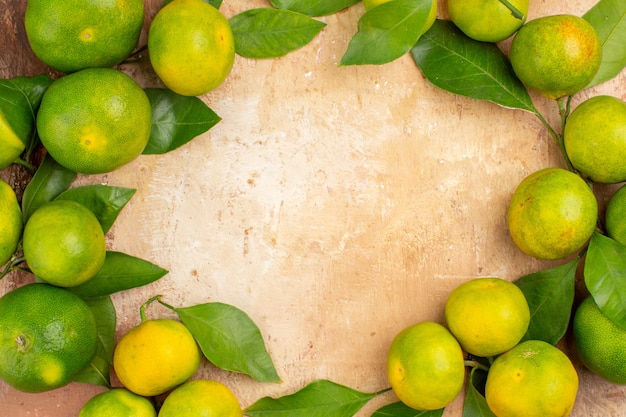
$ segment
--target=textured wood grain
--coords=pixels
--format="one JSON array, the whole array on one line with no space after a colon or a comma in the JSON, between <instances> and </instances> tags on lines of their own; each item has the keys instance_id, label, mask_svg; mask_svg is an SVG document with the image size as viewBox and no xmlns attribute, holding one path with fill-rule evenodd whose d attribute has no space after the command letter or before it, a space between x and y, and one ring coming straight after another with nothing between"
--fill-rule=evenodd
<instances>
[{"instance_id":1,"label":"textured wood grain","mask_svg":"<svg viewBox=\"0 0 626 417\"><path fill-rule=\"evenodd\" d=\"M393 336L404 327L421 320L443 320L442 308L447 296L457 284L477 276L499 276L511 280L551 265L525 257L511 242L506 229L505 212L509 197L523 177L540 168L562 165L559 152L535 116L452 95L427 83L408 55L386 66L342 67L337 66L363 11L361 4L322 19L328 25L311 44L283 58L257 61L237 57L233 71L223 86L201 98L224 119L216 127L183 148L164 156L145 156L111 174L79 177L76 184L100 183L137 188L137 192L108 235L109 248L151 260L171 272L154 285L113 296L118 314L118 337L139 322L138 307L152 295L162 294L167 302L179 307L216 300L243 308L259 326L284 383L263 384L204 365L198 377L217 378L231 386L245 407L265 395L287 395L315 379L327 378L364 391L377 391L387 386L384 368L386 350ZM75 415L85 401L103 388L76 384L45 394L21 394L0 383L0 415L57 417ZM0 77L54 73L37 61L28 47L22 23L25 1L0 1L0 54ZM580 367L581 391L573 416L626 416L626 389L606 383ZM594 0L579 0L563 3L531 1L531 17L568 12L581 15ZM624 74L576 99L602 92L626 98L626 79ZM144 85L159 85L148 64L122 67ZM228 17L248 8L268 6L264 0L225 1L222 10ZM553 103L534 96L540 109L555 123L559 116ZM370 403L358 415L362 417L395 398L390 393ZM1 293L28 278L15 276L0 283ZM461 416L461 397L446 412L445 416ZM147 23L154 15L160 2L147 0ZM1 173L4 178L27 174L13 166ZM147 311L150 317L172 314L155 305ZM571 341L566 337L561 346L570 354ZM445 5L440 6L440 16L445 16Z\"/></svg>"}]
</instances>

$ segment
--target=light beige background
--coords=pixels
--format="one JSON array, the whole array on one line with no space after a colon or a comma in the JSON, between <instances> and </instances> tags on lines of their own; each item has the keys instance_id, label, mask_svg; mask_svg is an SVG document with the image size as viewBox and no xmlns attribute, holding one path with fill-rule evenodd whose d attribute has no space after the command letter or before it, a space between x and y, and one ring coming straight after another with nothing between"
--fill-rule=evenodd
<instances>
[{"instance_id":1,"label":"light beige background","mask_svg":"<svg viewBox=\"0 0 626 417\"><path fill-rule=\"evenodd\" d=\"M506 231L506 206L515 186L527 175L546 166L562 166L560 152L534 115L453 95L428 84L408 55L384 66L337 66L364 10L360 4L322 19L328 26L307 46L280 59L254 60L237 57L231 76L218 90L201 97L224 121L182 148L163 156L145 156L111 174L77 178L77 184L99 183L138 189L107 237L109 248L147 259L171 271L154 285L113 295L118 314L118 337L139 322L139 306L153 295L162 294L165 301L179 307L214 301L229 303L245 310L260 328L283 384L258 383L244 376L229 374L205 363L196 377L220 379L233 389L244 408L265 395L280 396L293 393L315 379L328 379L368 393L386 388L385 355L393 336L406 326L425 320L443 321L443 306L448 293L463 281L480 276L496 276L511 280L553 265L526 257L513 245ZM75 416L86 400L104 389L77 383L46 394L22 394L0 382L0 416ZM0 53L0 75L8 77L45 71L26 47L21 19L25 2L0 1L0 23L15 42L9 53ZM573 416L626 416L626 389L602 381L580 367L581 389ZM594 0L559 2L531 0L530 18L557 13L584 14ZM610 94L626 100L626 77L624 72L614 80L577 96L575 103L593 94ZM268 1L226 1L221 10L229 17L248 8L269 6ZM146 86L159 83L146 65L122 68ZM551 122L558 123L557 105L533 94L536 104ZM358 416L367 416L382 405L397 400L388 393L367 404ZM18 168L3 171L3 176L18 186L28 177ZM28 278L14 275L0 283L2 294ZM445 416L461 416L462 395L447 409ZM172 314L154 303L147 312L152 318ZM146 1L148 21L156 14L157 1ZM445 3L440 5L439 17L446 17ZM569 352L568 338L561 345Z\"/></svg>"}]
</instances>

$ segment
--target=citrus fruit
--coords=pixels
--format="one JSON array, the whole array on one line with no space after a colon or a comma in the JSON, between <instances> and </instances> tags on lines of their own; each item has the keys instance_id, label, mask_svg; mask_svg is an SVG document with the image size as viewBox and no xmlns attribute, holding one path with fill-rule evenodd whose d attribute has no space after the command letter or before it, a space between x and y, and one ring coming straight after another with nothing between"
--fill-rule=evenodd
<instances>
[{"instance_id":1,"label":"citrus fruit","mask_svg":"<svg viewBox=\"0 0 626 417\"><path fill-rule=\"evenodd\" d=\"M509 2L524 16L520 18L514 16L511 10L498 0L448 0L448 11L452 22L463 32L469 37L475 40L486 42L498 42L507 39L517 31L524 23L527 17L529 5L529 0L514 0Z\"/></svg>"},{"instance_id":2,"label":"citrus fruit","mask_svg":"<svg viewBox=\"0 0 626 417\"><path fill-rule=\"evenodd\" d=\"M71 382L77 374L87 366L95 355L98 341L96 322L87 304L77 296L65 289L42 283L33 283L20 287L5 294L0 300L0 378L16 389L26 392L42 392L58 388Z\"/></svg>"},{"instance_id":3,"label":"citrus fruit","mask_svg":"<svg viewBox=\"0 0 626 417\"><path fill-rule=\"evenodd\" d=\"M129 76L117 70L108 68L95 68L80 71L57 79L48 89L43 96L36 123L41 141L53 158L61 165L73 171L86 174L106 173L114 170L132 161L141 154L149 139L152 121L151 105L144 90Z\"/></svg>"},{"instance_id":4,"label":"citrus fruit","mask_svg":"<svg viewBox=\"0 0 626 417\"><path fill-rule=\"evenodd\" d=\"M607 233L609 237L626 246L626 185L623 185L615 192L608 202L605 213L605 225Z\"/></svg>"},{"instance_id":5,"label":"citrus fruit","mask_svg":"<svg viewBox=\"0 0 626 417\"><path fill-rule=\"evenodd\" d=\"M600 95L585 100L575 108L567 118L564 130L564 142L567 154L574 168L587 178L597 183L617 183L626 181L626 117L626 102L612 96Z\"/></svg>"},{"instance_id":6,"label":"citrus fruit","mask_svg":"<svg viewBox=\"0 0 626 417\"><path fill-rule=\"evenodd\" d=\"M10 125L3 113L0 110L0 169L4 169L18 159L24 150L25 148L25 143L19 138Z\"/></svg>"},{"instance_id":7,"label":"citrus fruit","mask_svg":"<svg viewBox=\"0 0 626 417\"><path fill-rule=\"evenodd\" d=\"M6 263L16 251L22 235L22 231L23 227L21 210L14 191L10 185L4 181L0 179L0 212L2 215L0 223L0 266Z\"/></svg>"},{"instance_id":8,"label":"citrus fruit","mask_svg":"<svg viewBox=\"0 0 626 417\"><path fill-rule=\"evenodd\" d=\"M569 359L562 351L546 342L537 340L529 340L519 344L495 359L488 372L485 390L485 398L490 409L499 417L526 417L530 416L553 417L561 417L569 415L574 405L578 387L578 376L574 367Z\"/></svg>"},{"instance_id":9,"label":"citrus fruit","mask_svg":"<svg viewBox=\"0 0 626 417\"><path fill-rule=\"evenodd\" d=\"M26 222L23 235L23 248L24 256L29 267L36 276L49 283L57 286L68 287L76 286L89 280L98 272L104 263L106 252L106 244L104 234L99 222L93 213L82 204L69 200L56 200L45 204L36 210Z\"/></svg>"},{"instance_id":10,"label":"citrus fruit","mask_svg":"<svg viewBox=\"0 0 626 417\"><path fill-rule=\"evenodd\" d=\"M530 320L530 310L526 299L523 293L515 284L500 278L476 278L459 285L449 296L445 305L445 315L447 324L450 331L459 342L464 350L473 355L483 357L495 356L513 347L520 341L527 331Z\"/></svg>"},{"instance_id":11,"label":"citrus fruit","mask_svg":"<svg viewBox=\"0 0 626 417\"><path fill-rule=\"evenodd\" d=\"M35 55L46 64L62 72L68 73L87 68L100 67L110 67L118 64L130 55L137 43L144 20L144 6L142 0L108 0L87 2L79 0L29 0L27 4L24 23L28 40Z\"/></svg>"},{"instance_id":12,"label":"citrus fruit","mask_svg":"<svg viewBox=\"0 0 626 417\"><path fill-rule=\"evenodd\" d=\"M93 397L85 403L77 417L157 417L156 410L150 401L146 398L135 394L123 388L115 388L103 392Z\"/></svg>"},{"instance_id":13,"label":"citrus fruit","mask_svg":"<svg viewBox=\"0 0 626 417\"><path fill-rule=\"evenodd\" d=\"M626 384L626 330L617 325L601 311L592 297L588 295L576 309L573 322L573 331L576 349L581 360L586 367L609 382L617 384Z\"/></svg>"},{"instance_id":14,"label":"citrus fruit","mask_svg":"<svg viewBox=\"0 0 626 417\"><path fill-rule=\"evenodd\" d=\"M238 400L232 391L225 385L217 381L200 379L189 381L175 389L167 396L158 414L159 417L195 417L199 416L214 417L241 417L243 414Z\"/></svg>"},{"instance_id":15,"label":"citrus fruit","mask_svg":"<svg viewBox=\"0 0 626 417\"><path fill-rule=\"evenodd\" d=\"M438 10L438 4L437 0L432 0L431 7L426 22L422 31L423 34L430 29L434 23L436 19ZM388 2L392 0L362 0L363 5L366 11L368 11L381 4Z\"/></svg>"},{"instance_id":16,"label":"citrus fruit","mask_svg":"<svg viewBox=\"0 0 626 417\"><path fill-rule=\"evenodd\" d=\"M550 99L556 99L568 95L572 95L585 88L594 77L600 66L602 55L602 46L595 30L585 19L574 15L562 14L537 18L527 22L519 30L513 39L510 49L510 60L514 71L523 84Z\"/></svg>"},{"instance_id":17,"label":"citrus fruit","mask_svg":"<svg viewBox=\"0 0 626 417\"><path fill-rule=\"evenodd\" d=\"M426 321L410 326L396 335L389 349L387 356L387 371L388 379L395 394L406 405L417 410L436 410L444 407L456 398L462 387L465 373L463 352L458 342L446 328L439 323Z\"/></svg>"},{"instance_id":18,"label":"citrus fruit","mask_svg":"<svg viewBox=\"0 0 626 417\"><path fill-rule=\"evenodd\" d=\"M150 25L148 40L149 58L156 73L164 84L174 92L187 96L197 96L207 93L222 84L229 74L234 63L235 54L234 37L228 20L219 10L203 0L174 0L160 10Z\"/></svg>"},{"instance_id":19,"label":"citrus fruit","mask_svg":"<svg viewBox=\"0 0 626 417\"><path fill-rule=\"evenodd\" d=\"M553 260L565 258L580 249L590 237L596 226L598 211L597 199L584 180L574 173L560 168L545 168L529 175L518 185L511 199L507 213L509 232L514 243L525 253L538 259Z\"/></svg>"},{"instance_id":20,"label":"citrus fruit","mask_svg":"<svg viewBox=\"0 0 626 417\"><path fill-rule=\"evenodd\" d=\"M202 355L196 342L192 335L183 323L169 319L156 319L145 321L130 330L120 339L114 351L113 363L115 372L123 385L132 392L145 396L153 396L161 394L183 383L193 376L199 367Z\"/></svg>"}]
</instances>

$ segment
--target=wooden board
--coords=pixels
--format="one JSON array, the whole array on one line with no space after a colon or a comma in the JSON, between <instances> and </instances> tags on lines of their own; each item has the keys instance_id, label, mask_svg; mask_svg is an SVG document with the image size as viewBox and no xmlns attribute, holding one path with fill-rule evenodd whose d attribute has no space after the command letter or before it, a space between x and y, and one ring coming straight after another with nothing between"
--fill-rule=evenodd
<instances>
[{"instance_id":1,"label":"wooden board","mask_svg":"<svg viewBox=\"0 0 626 417\"><path fill-rule=\"evenodd\" d=\"M369 393L386 388L385 355L393 336L406 326L422 320L443 320L442 307L449 292L463 281L480 276L496 276L511 280L552 265L524 256L511 241L506 228L506 206L515 186L527 175L540 168L563 165L559 151L534 115L449 94L427 83L408 55L388 65L339 67L339 62L363 12L362 4L320 19L328 25L309 45L281 59L254 60L237 57L231 77L217 90L201 98L224 119L215 127L183 148L163 156L143 156L112 174L78 177L77 184L99 183L138 189L108 236L108 248L147 259L171 271L154 285L114 295L118 316L118 337L139 322L139 306L153 295L162 294L166 303L181 307L217 300L242 308L259 325L283 383L263 384L204 365L197 376L222 380L234 390L244 407L266 395L279 396L294 392L315 379L329 379ZM103 388L76 384L45 394L22 394L0 382L0 415L16 417L76 415L85 401ZM23 26L25 1L2 0L0 6L0 75L4 78L53 72L37 61L28 47ZM573 416L626 416L626 389L603 382L576 363L580 372L581 388ZM563 3L531 1L530 18L559 13L583 14L595 1L577 0ZM626 99L626 73L577 97L576 102L595 94L610 94ZM248 8L269 6L264 0L225 1L221 10L229 17ZM159 82L146 64L122 67L147 87ZM537 106L554 124L558 119L557 105L533 94ZM11 167L1 175L19 188L30 176L22 168ZM380 406L396 399L388 393L367 404L358 416L367 416ZM16 274L0 282L0 294L29 279ZM462 397L446 410L445 416L461 416ZM147 1L147 22L156 12L159 2ZM172 315L155 305L147 312L152 317ZM441 4L439 17L446 17L445 4ZM571 341L567 339L562 347L568 352Z\"/></svg>"}]
</instances>

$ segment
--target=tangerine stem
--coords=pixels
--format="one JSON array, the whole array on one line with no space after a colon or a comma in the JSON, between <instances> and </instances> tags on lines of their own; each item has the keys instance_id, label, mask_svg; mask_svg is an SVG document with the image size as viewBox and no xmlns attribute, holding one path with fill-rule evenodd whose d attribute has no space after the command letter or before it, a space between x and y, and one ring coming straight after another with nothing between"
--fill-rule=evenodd
<instances>
[{"instance_id":1,"label":"tangerine stem","mask_svg":"<svg viewBox=\"0 0 626 417\"><path fill-rule=\"evenodd\" d=\"M157 297L157 301L162 305L171 310L175 312L176 310L176 308L169 304L164 302L161 297L163 297L160 295L158 296Z\"/></svg>"},{"instance_id":2,"label":"tangerine stem","mask_svg":"<svg viewBox=\"0 0 626 417\"><path fill-rule=\"evenodd\" d=\"M146 321L147 317L145 311L147 307L148 306L154 301L159 299L162 295L156 295L147 300L145 303L140 306L140 315L141 321L142 323Z\"/></svg>"},{"instance_id":3,"label":"tangerine stem","mask_svg":"<svg viewBox=\"0 0 626 417\"><path fill-rule=\"evenodd\" d=\"M35 170L34 166L25 160L21 158L16 159L13 163L26 167L31 173L35 171Z\"/></svg>"},{"instance_id":4,"label":"tangerine stem","mask_svg":"<svg viewBox=\"0 0 626 417\"><path fill-rule=\"evenodd\" d=\"M502 4L510 10L512 15L516 18L521 20L524 16L524 14L522 13L514 6L507 0L499 0Z\"/></svg>"},{"instance_id":5,"label":"tangerine stem","mask_svg":"<svg viewBox=\"0 0 626 417\"><path fill-rule=\"evenodd\" d=\"M486 366L475 360L465 360L464 362L465 366L476 368L480 369L486 372L490 371L489 370L489 367Z\"/></svg>"},{"instance_id":6,"label":"tangerine stem","mask_svg":"<svg viewBox=\"0 0 626 417\"><path fill-rule=\"evenodd\" d=\"M559 107L559 112L561 119L561 134L557 136L557 142L561 150L564 159L570 171L576 172L567 154L564 142L564 130L567 119L569 116L571 104L572 96L568 96L565 106L563 104L563 97L556 99Z\"/></svg>"},{"instance_id":7,"label":"tangerine stem","mask_svg":"<svg viewBox=\"0 0 626 417\"><path fill-rule=\"evenodd\" d=\"M0 279L4 278L7 275L14 270L17 269L19 264L25 261L25 257L19 257L14 254L7 263L5 267L0 274Z\"/></svg>"},{"instance_id":8,"label":"tangerine stem","mask_svg":"<svg viewBox=\"0 0 626 417\"><path fill-rule=\"evenodd\" d=\"M534 113L535 115L541 122L548 131L552 138L555 142L557 145L559 142L559 136L552 126L550 124L543 116L539 111L535 111Z\"/></svg>"}]
</instances>

